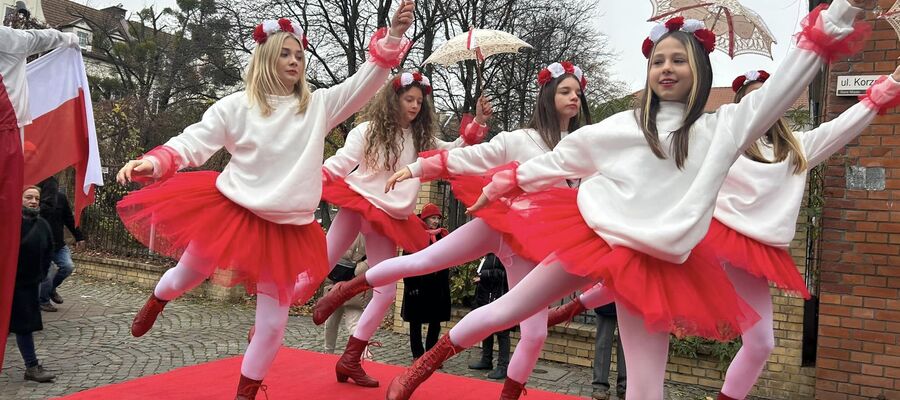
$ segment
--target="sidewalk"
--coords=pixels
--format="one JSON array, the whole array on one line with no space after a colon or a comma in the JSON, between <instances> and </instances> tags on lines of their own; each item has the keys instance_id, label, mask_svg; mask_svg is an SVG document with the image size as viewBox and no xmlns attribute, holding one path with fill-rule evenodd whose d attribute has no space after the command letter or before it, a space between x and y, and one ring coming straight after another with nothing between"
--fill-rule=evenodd
<instances>
[{"instance_id":1,"label":"sidewalk","mask_svg":"<svg viewBox=\"0 0 900 400\"><path fill-rule=\"evenodd\" d=\"M140 339L131 337L129 331L132 318L150 293L126 284L89 279L75 273L59 290L65 301L56 313L43 313L44 330L35 334L37 353L46 369L58 375L54 383L41 384L23 381L24 368L12 335L8 340L3 368L0 374L0 399L44 399L68 394L94 387L167 371L175 368L242 354L246 345L246 333L253 320L253 304L224 304L195 297L185 297L170 303L150 333ZM528 386L569 394L589 397L591 390L591 369L552 362L540 361ZM289 320L284 344L289 347L322 351L321 328L314 325L308 316L292 316ZM411 360L407 336L380 330L374 339L382 343L384 347L372 349L378 362L409 366ZM667 399L682 400L705 400L707 396L715 399L716 392L702 388L667 383ZM446 362L442 372L458 375L483 378L484 374L466 369L468 358L479 356L480 348ZM346 332L337 340L341 349L346 340Z\"/></svg>"}]
</instances>

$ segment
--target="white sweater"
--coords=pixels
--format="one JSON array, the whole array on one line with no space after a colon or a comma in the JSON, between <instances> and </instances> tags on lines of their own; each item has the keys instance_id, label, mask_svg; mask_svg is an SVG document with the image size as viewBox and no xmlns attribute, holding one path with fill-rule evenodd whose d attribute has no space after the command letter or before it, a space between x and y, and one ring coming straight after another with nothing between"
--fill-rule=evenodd
<instances>
[{"instance_id":1,"label":"white sweater","mask_svg":"<svg viewBox=\"0 0 900 400\"><path fill-rule=\"evenodd\" d=\"M527 192L539 191L557 183L560 178L583 178L576 203L587 224L611 246L625 246L669 262L680 263L685 261L693 248L704 236L711 220L718 192L730 167L748 145L759 138L789 107L818 71L821 59L811 52L794 47L766 84L743 99L741 103L722 106L715 113L702 115L692 127L688 156L681 171L675 166L674 157L658 159L647 144L632 110L617 114L599 123L579 129L562 140L553 151L522 164L517 171L517 183ZM827 32L834 36L844 36L853 30L851 26L858 11L843 0L837 0L821 15ZM656 119L662 149L670 149L669 133L681 126L685 111L682 103L662 102Z\"/></svg>"},{"instance_id":2,"label":"white sweater","mask_svg":"<svg viewBox=\"0 0 900 400\"><path fill-rule=\"evenodd\" d=\"M731 168L718 195L714 217L725 225L764 244L777 247L788 248L795 234L796 224L806 183L807 169L796 175L790 157L778 163L761 163L741 155ZM811 168L822 162L859 135L872 121L878 111L859 102L836 118L808 132L795 133ZM773 149L761 138L759 144L764 156L769 159L774 158ZM891 85L895 94L900 90L900 84L890 78L883 83Z\"/></svg>"},{"instance_id":3,"label":"white sweater","mask_svg":"<svg viewBox=\"0 0 900 400\"><path fill-rule=\"evenodd\" d=\"M398 183L394 189L384 194L384 188L389 178L393 175L394 171L384 170L382 166L371 166L366 164L364 153L369 122L363 122L352 130L347 136L344 146L337 151L335 155L325 161L324 168L332 177L343 177L352 190L364 197L376 207L382 210L395 219L405 220L415 212L415 206L417 197L421 184L419 179L411 179ZM402 138L401 151L395 165L399 167L406 165L416 160L417 155L411 129L404 129ZM435 138L435 144L438 149L450 149L465 145L461 136L453 142L446 142Z\"/></svg>"},{"instance_id":4,"label":"white sweater","mask_svg":"<svg viewBox=\"0 0 900 400\"><path fill-rule=\"evenodd\" d=\"M223 195L262 218L275 223L301 225L312 223L321 195L321 172L324 150L324 140L327 133L362 107L381 87L390 72L389 68L381 67L369 60L355 74L339 85L314 91L305 114L297 114L297 101L294 96L268 96L269 103L274 109L270 116L263 117L256 106L251 108L246 92L237 92L218 101L207 110L199 122L188 127L179 135L170 139L165 145L175 150L181 158L175 168L200 166L223 146L231 155L231 159L217 179L216 186ZM396 56L400 49L396 43L390 48L386 47L389 37L378 43L382 48L381 54L390 58ZM149 156L155 167L154 175L160 175L159 161Z\"/></svg>"},{"instance_id":5,"label":"white sweater","mask_svg":"<svg viewBox=\"0 0 900 400\"><path fill-rule=\"evenodd\" d=\"M521 163L551 151L536 130L530 129L521 129L501 132L488 142L463 148L454 149L448 152L447 161L447 171L452 175L482 175L493 169L514 161ZM420 159L408 166L414 177L422 177L422 170ZM565 180L560 179L557 186L566 186ZM568 132L562 132L562 137L567 136Z\"/></svg>"},{"instance_id":6,"label":"white sweater","mask_svg":"<svg viewBox=\"0 0 900 400\"><path fill-rule=\"evenodd\" d=\"M22 127L31 123L32 119L28 105L28 90L25 65L27 57L67 45L74 45L78 43L77 36L71 33L64 33L53 29L31 30L24 30L14 29L4 26L0 26L0 76L16 115L18 127Z\"/></svg>"}]
</instances>

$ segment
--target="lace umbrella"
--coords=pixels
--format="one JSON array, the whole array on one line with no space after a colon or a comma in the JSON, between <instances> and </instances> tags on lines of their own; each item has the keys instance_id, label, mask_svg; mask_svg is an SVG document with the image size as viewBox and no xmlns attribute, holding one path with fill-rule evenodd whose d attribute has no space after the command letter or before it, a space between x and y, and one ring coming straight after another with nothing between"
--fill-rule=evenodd
<instances>
[{"instance_id":1,"label":"lace umbrella","mask_svg":"<svg viewBox=\"0 0 900 400\"><path fill-rule=\"evenodd\" d=\"M754 11L744 6L737 0L650 0L653 7L653 15L648 21L666 20L671 17L680 16L690 19L696 19L704 22L707 28L716 34L716 49L724 52L732 58L742 54L755 54L772 58L771 46L776 42L773 35L761 17Z\"/></svg>"},{"instance_id":2,"label":"lace umbrella","mask_svg":"<svg viewBox=\"0 0 900 400\"><path fill-rule=\"evenodd\" d=\"M893 5L889 9L885 11L876 8L876 14L878 14L878 18L884 20L894 29L900 39L900 1L895 1Z\"/></svg>"}]
</instances>

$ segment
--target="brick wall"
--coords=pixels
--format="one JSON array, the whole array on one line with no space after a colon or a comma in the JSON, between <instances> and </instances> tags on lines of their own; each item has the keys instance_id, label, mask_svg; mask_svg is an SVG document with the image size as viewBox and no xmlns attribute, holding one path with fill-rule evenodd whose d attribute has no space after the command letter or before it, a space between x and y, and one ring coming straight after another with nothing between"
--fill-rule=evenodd
<instances>
[{"instance_id":1,"label":"brick wall","mask_svg":"<svg viewBox=\"0 0 900 400\"><path fill-rule=\"evenodd\" d=\"M843 151L829 160L826 174L822 240L820 317L816 383L816 398L821 400L900 399L900 268L900 131L894 127L900 120L900 114L893 111L876 119L873 125ZM863 54L848 61L833 64L829 71L825 107L827 119L833 118L857 101L853 98L834 96L837 75L888 74L894 70L900 51L897 46L897 35L885 21L876 20L870 12L867 19L874 24L873 42L868 43ZM887 9L893 4L893 0L878 0L881 9Z\"/></svg>"}]
</instances>

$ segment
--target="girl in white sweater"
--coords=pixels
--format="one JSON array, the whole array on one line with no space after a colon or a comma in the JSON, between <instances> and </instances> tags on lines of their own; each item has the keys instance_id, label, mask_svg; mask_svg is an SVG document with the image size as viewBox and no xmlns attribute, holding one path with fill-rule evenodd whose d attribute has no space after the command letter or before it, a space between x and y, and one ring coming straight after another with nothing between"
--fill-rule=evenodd
<instances>
[{"instance_id":1,"label":"girl in white sweater","mask_svg":"<svg viewBox=\"0 0 900 400\"><path fill-rule=\"evenodd\" d=\"M774 348L773 310L769 282L784 290L809 298L806 285L787 250L794 236L808 171L829 157L859 135L873 120L876 114L900 103L900 67L892 75L878 79L861 101L834 119L808 132L792 132L784 120L780 120L761 138L744 152L731 167L718 194L710 230L698 247L705 247L718 258L714 262L721 263L737 292L762 318L741 335L742 345L729 367L718 400L744 399L753 387ZM598 285L566 305L553 310L551 314L558 318L553 324L569 319L582 311L609 303L614 298L608 289ZM749 71L734 80L735 102L740 102L744 96L759 88L769 77L767 71Z\"/></svg>"},{"instance_id":2,"label":"girl in white sweater","mask_svg":"<svg viewBox=\"0 0 900 400\"><path fill-rule=\"evenodd\" d=\"M369 105L362 118L367 121L354 128L348 135L344 146L325 162L322 170L324 184L322 199L340 208L327 233L328 265L334 265L360 232L365 236L367 259L371 268L397 255L398 246L409 252L419 251L429 244L427 226L414 214L420 183L418 179L405 182L392 192L385 192L383 188L394 170L415 160L419 152L434 149L447 149L480 142L484 135L479 132L463 133L453 142L445 142L435 137L437 131L436 118L431 98L432 87L428 78L418 72L403 72L387 82ZM378 387L378 381L366 374L360 363L362 355L384 316L393 304L396 294L396 284L392 281L375 288L373 298L368 304L336 365L337 380L344 383L349 377L359 386ZM298 285L294 295L304 301L319 285ZM327 316L313 315L315 324L322 324L327 320ZM332 293L342 286L344 282L335 285Z\"/></svg>"},{"instance_id":3,"label":"girl in white sweater","mask_svg":"<svg viewBox=\"0 0 900 400\"><path fill-rule=\"evenodd\" d=\"M257 43L245 78L246 90L228 96L213 104L200 121L139 159L127 162L116 178L121 183L152 176L160 181L127 196L117 205L120 216L131 233L155 251L179 259L178 265L166 272L134 320L131 333L138 338L148 331L167 302L205 281L216 270L225 270L212 278L223 278L225 284L240 283L257 294L256 333L243 358L237 396L241 399L253 399L282 342L295 280L301 274L315 282L321 282L329 270L324 233L313 217L321 194L321 170L325 134L364 105L376 92L393 67L398 65L408 44L400 41L413 19L413 2L403 1L392 18L392 27L379 30L371 39L368 62L343 84L310 93L305 77L305 36L300 26L288 20L266 21L256 27L253 36ZM223 146L232 156L221 174L213 171L176 173L180 168L200 166Z\"/></svg>"},{"instance_id":4,"label":"girl in white sweater","mask_svg":"<svg viewBox=\"0 0 900 400\"><path fill-rule=\"evenodd\" d=\"M713 77L708 53L714 49L715 34L703 28L702 22L675 18L653 29L643 49L648 59L648 79L642 104L633 112L624 112L573 132L548 153L525 162L514 171L498 172L472 210L477 210L491 199L505 201L523 192L529 192L515 202L511 220L517 240L538 252L548 254L541 264L502 298L469 314L388 388L387 399L405 399L448 358L496 331L510 327L578 288L588 287L600 281L614 293L626 361L631 372L626 397L634 399L662 399L669 332L728 340L751 326L759 317L738 297L721 268L702 254L690 254L709 228L718 191L732 163L780 117L815 74L822 59L832 57L833 44L853 31L852 25L858 10L843 0L835 0L827 11L813 13L797 43L769 84L747 96L741 103L723 106L710 115L703 112ZM577 190L552 187L561 179L584 179Z\"/></svg>"},{"instance_id":5,"label":"girl in white sweater","mask_svg":"<svg viewBox=\"0 0 900 400\"><path fill-rule=\"evenodd\" d=\"M467 205L473 205L487 180L480 176L511 162L523 162L548 152L567 134L581 126L584 118L589 124L589 112L583 93L586 80L581 69L567 62L551 64L538 75L539 91L536 105L529 128L499 133L489 143L439 152L409 165L392 176L384 190L393 193L408 182L450 175L454 194ZM497 203L476 213L477 218L456 229L453 233L418 253L390 259L379 264L365 274L333 290L318 302L314 311L315 318L325 318L344 302L368 287L390 285L402 278L431 273L480 258L489 253L495 253L505 265L510 287L516 284L536 266L539 258L532 256L510 234L510 230L505 222L509 207ZM531 372L535 365L547 334L545 309L520 323L521 337L509 365L501 399L518 399ZM491 112L490 104L480 98L474 122L466 125L465 131L487 131L485 124ZM566 179L558 179L556 185L567 188Z\"/></svg>"}]
</instances>

